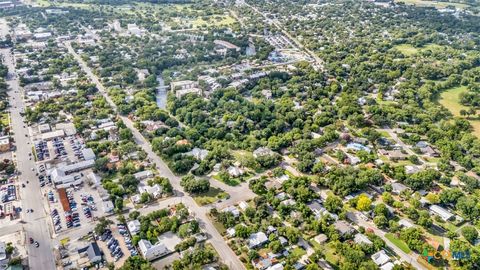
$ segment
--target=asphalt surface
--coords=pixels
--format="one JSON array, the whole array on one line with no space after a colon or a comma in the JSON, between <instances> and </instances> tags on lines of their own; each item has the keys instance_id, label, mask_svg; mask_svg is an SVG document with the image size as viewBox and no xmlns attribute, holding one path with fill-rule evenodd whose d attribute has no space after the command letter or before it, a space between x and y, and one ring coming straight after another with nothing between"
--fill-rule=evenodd
<instances>
[{"instance_id":1,"label":"asphalt surface","mask_svg":"<svg viewBox=\"0 0 480 270\"><path fill-rule=\"evenodd\" d=\"M198 206L193 199L185 193L180 185L180 177L176 176L168 167L164 161L153 151L150 144L134 126L134 123L128 118L118 114L125 124L133 133L135 143L141 147L146 152L148 157L156 166L160 173L160 175L168 178L176 192L177 196L181 197L181 202L186 205L198 220L201 227L209 236L209 241L214 247L219 255L220 259L231 269L236 270L245 269L243 264L231 249L220 234L213 225L213 224L207 215L210 208ZM100 92L105 98L112 108L113 108L117 111L115 104L108 95L105 88L96 76L83 60L74 50L69 42L64 43L68 50L75 58L83 70L97 87Z\"/></svg>"},{"instance_id":2,"label":"asphalt surface","mask_svg":"<svg viewBox=\"0 0 480 270\"><path fill-rule=\"evenodd\" d=\"M55 269L55 264L49 229L48 221L40 185L36 175L36 171L32 171L32 167L36 169L34 159L28 154L32 153L32 143L31 143L27 125L23 122L24 120L20 113L24 108L24 103L22 99L22 93L17 76L12 76L7 82L10 88L9 92L10 112L14 142L16 149L15 153L17 164L17 169L20 173L19 178L19 184L23 183L27 186L20 189L20 197L22 208L21 216L27 239L27 249L29 265L31 269L40 270L50 270ZM11 52L7 49L2 49L1 52L4 59L4 63L8 68L10 74L15 74L14 62ZM39 249L29 243L28 238L31 237L40 244ZM27 213L26 209L33 209L33 213Z\"/></svg>"},{"instance_id":3,"label":"asphalt surface","mask_svg":"<svg viewBox=\"0 0 480 270\"><path fill-rule=\"evenodd\" d=\"M418 255L412 252L408 254L403 251L385 237L386 232L377 228L373 223L366 221L360 217L359 212L348 212L347 215L348 219L349 219L358 225L363 227L367 229L372 229L374 233L382 239L388 247L394 251L402 260L411 264L415 269L426 270L428 269L417 262Z\"/></svg>"}]
</instances>

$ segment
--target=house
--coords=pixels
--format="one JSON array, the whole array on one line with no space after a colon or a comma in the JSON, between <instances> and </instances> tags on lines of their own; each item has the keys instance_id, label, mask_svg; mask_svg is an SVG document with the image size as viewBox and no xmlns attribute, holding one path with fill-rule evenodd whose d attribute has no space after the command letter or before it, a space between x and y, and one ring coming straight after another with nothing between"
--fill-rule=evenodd
<instances>
[{"instance_id":1,"label":"house","mask_svg":"<svg viewBox=\"0 0 480 270\"><path fill-rule=\"evenodd\" d=\"M132 175L136 178L135 179L140 181L141 180L147 179L153 177L153 173L149 170L144 171L138 172Z\"/></svg>"},{"instance_id":2,"label":"house","mask_svg":"<svg viewBox=\"0 0 480 270\"><path fill-rule=\"evenodd\" d=\"M315 200L308 204L307 203L307 207L314 213L317 218L321 217L326 211L326 210L321 203L320 203L316 200Z\"/></svg>"},{"instance_id":3,"label":"house","mask_svg":"<svg viewBox=\"0 0 480 270\"><path fill-rule=\"evenodd\" d=\"M227 170L228 174L233 177L237 177L241 176L245 173L244 170L235 166L230 166Z\"/></svg>"},{"instance_id":4,"label":"house","mask_svg":"<svg viewBox=\"0 0 480 270\"><path fill-rule=\"evenodd\" d=\"M447 221L454 220L456 216L446 209L440 206L436 205L431 205L429 208L430 212L433 214L438 216L445 221Z\"/></svg>"},{"instance_id":5,"label":"house","mask_svg":"<svg viewBox=\"0 0 480 270\"><path fill-rule=\"evenodd\" d=\"M334 270L334 268L324 259L320 259L317 263L320 268L324 270Z\"/></svg>"},{"instance_id":6,"label":"house","mask_svg":"<svg viewBox=\"0 0 480 270\"><path fill-rule=\"evenodd\" d=\"M397 195L404 191L408 189L408 187L398 182L395 182L391 184L392 188L392 193Z\"/></svg>"},{"instance_id":7,"label":"house","mask_svg":"<svg viewBox=\"0 0 480 270\"><path fill-rule=\"evenodd\" d=\"M185 155L192 156L200 161L205 159L209 153L208 150L197 148L193 148L192 150L186 153L185 154Z\"/></svg>"},{"instance_id":8,"label":"house","mask_svg":"<svg viewBox=\"0 0 480 270\"><path fill-rule=\"evenodd\" d=\"M339 232L340 236L344 237L352 234L356 231L355 230L350 224L345 221L341 220L337 221L334 224L335 229Z\"/></svg>"},{"instance_id":9,"label":"house","mask_svg":"<svg viewBox=\"0 0 480 270\"><path fill-rule=\"evenodd\" d=\"M372 254L371 258L378 267L379 265L379 267L389 262L390 260L389 256L386 254L385 250L382 249L376 253Z\"/></svg>"},{"instance_id":10,"label":"house","mask_svg":"<svg viewBox=\"0 0 480 270\"><path fill-rule=\"evenodd\" d=\"M239 204L240 209L243 211L245 211L249 206L245 201L241 201Z\"/></svg>"},{"instance_id":11,"label":"house","mask_svg":"<svg viewBox=\"0 0 480 270\"><path fill-rule=\"evenodd\" d=\"M353 155L346 153L347 158L346 158L345 162L348 164L355 165L361 162L360 158L357 157Z\"/></svg>"},{"instance_id":12,"label":"house","mask_svg":"<svg viewBox=\"0 0 480 270\"><path fill-rule=\"evenodd\" d=\"M230 206L225 208L221 211L224 212L230 212L235 218L239 217L240 213L241 212L237 209L238 208L234 206Z\"/></svg>"},{"instance_id":13,"label":"house","mask_svg":"<svg viewBox=\"0 0 480 270\"><path fill-rule=\"evenodd\" d=\"M422 167L417 165L407 165L406 167L405 165L405 170L406 174L411 174L419 172L422 170Z\"/></svg>"},{"instance_id":14,"label":"house","mask_svg":"<svg viewBox=\"0 0 480 270\"><path fill-rule=\"evenodd\" d=\"M320 234L314 237L314 241L321 245L327 241L328 239L328 237L324 234Z\"/></svg>"},{"instance_id":15,"label":"house","mask_svg":"<svg viewBox=\"0 0 480 270\"><path fill-rule=\"evenodd\" d=\"M164 256L170 253L170 252L163 243L158 243L154 245L152 245L150 241L143 239L142 239L138 242L138 246L142 255L146 260L151 261L163 256Z\"/></svg>"},{"instance_id":16,"label":"house","mask_svg":"<svg viewBox=\"0 0 480 270\"><path fill-rule=\"evenodd\" d=\"M227 236L230 238L234 237L236 235L236 231L235 228L232 227L232 228L227 229L226 232Z\"/></svg>"},{"instance_id":17,"label":"house","mask_svg":"<svg viewBox=\"0 0 480 270\"><path fill-rule=\"evenodd\" d=\"M262 246L269 241L265 233L261 232L258 232L251 235L250 236L248 240L248 246L250 249Z\"/></svg>"},{"instance_id":18,"label":"house","mask_svg":"<svg viewBox=\"0 0 480 270\"><path fill-rule=\"evenodd\" d=\"M363 234L359 233L357 233L354 237L354 242L358 244L364 244L371 245L373 244L368 237Z\"/></svg>"},{"instance_id":19,"label":"house","mask_svg":"<svg viewBox=\"0 0 480 270\"><path fill-rule=\"evenodd\" d=\"M153 186L145 185L140 185L138 186L138 190L139 194L147 193L151 195L152 197L156 199L160 197L162 193L163 189L159 184L154 184Z\"/></svg>"},{"instance_id":20,"label":"house","mask_svg":"<svg viewBox=\"0 0 480 270\"><path fill-rule=\"evenodd\" d=\"M392 161L395 161L404 160L408 159L409 155L404 153L400 150L388 150L380 149L378 150L379 154L383 155L387 157Z\"/></svg>"},{"instance_id":21,"label":"house","mask_svg":"<svg viewBox=\"0 0 480 270\"><path fill-rule=\"evenodd\" d=\"M270 149L266 147L260 147L253 151L253 157L256 158L264 156L268 156L273 154L274 152Z\"/></svg>"},{"instance_id":22,"label":"house","mask_svg":"<svg viewBox=\"0 0 480 270\"><path fill-rule=\"evenodd\" d=\"M10 150L10 140L9 136L3 136L1 137L0 138L0 152L6 152Z\"/></svg>"},{"instance_id":23,"label":"house","mask_svg":"<svg viewBox=\"0 0 480 270\"><path fill-rule=\"evenodd\" d=\"M400 227L402 227L409 228L414 227L414 224L409 221L405 219L400 219L398 223Z\"/></svg>"},{"instance_id":24,"label":"house","mask_svg":"<svg viewBox=\"0 0 480 270\"><path fill-rule=\"evenodd\" d=\"M127 226L129 230L132 235L136 235L140 230L140 226L141 226L140 222L137 220L132 220L127 223Z\"/></svg>"},{"instance_id":25,"label":"house","mask_svg":"<svg viewBox=\"0 0 480 270\"><path fill-rule=\"evenodd\" d=\"M362 145L364 144L356 143L350 143L348 144L347 144L346 148L350 150L357 151L365 151L369 153L371 152L371 149L369 147Z\"/></svg>"},{"instance_id":26,"label":"house","mask_svg":"<svg viewBox=\"0 0 480 270\"><path fill-rule=\"evenodd\" d=\"M391 263L393 262L389 262L385 264L380 267L380 270L393 270L393 269L395 265L396 264Z\"/></svg>"},{"instance_id":27,"label":"house","mask_svg":"<svg viewBox=\"0 0 480 270\"><path fill-rule=\"evenodd\" d=\"M269 268L266 269L268 270L283 270L284 268L282 264L280 263L278 263L274 265L269 267Z\"/></svg>"}]
</instances>

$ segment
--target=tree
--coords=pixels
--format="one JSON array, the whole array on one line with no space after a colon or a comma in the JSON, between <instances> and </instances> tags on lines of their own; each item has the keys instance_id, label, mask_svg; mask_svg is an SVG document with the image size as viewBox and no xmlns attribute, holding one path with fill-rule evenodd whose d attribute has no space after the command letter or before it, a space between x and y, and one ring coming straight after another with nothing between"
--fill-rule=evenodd
<instances>
[{"instance_id":1,"label":"tree","mask_svg":"<svg viewBox=\"0 0 480 270\"><path fill-rule=\"evenodd\" d=\"M383 202L388 205L392 205L395 200L394 200L392 195L390 194L392 193L387 192L383 192L382 197Z\"/></svg>"},{"instance_id":2,"label":"tree","mask_svg":"<svg viewBox=\"0 0 480 270\"><path fill-rule=\"evenodd\" d=\"M360 211L366 211L370 210L372 202L370 198L366 195L364 194L360 194L362 195L359 195L356 206L356 209Z\"/></svg>"},{"instance_id":3,"label":"tree","mask_svg":"<svg viewBox=\"0 0 480 270\"><path fill-rule=\"evenodd\" d=\"M478 237L478 232L475 227L471 226L464 226L461 231L463 236L464 236L467 241L473 244Z\"/></svg>"},{"instance_id":4,"label":"tree","mask_svg":"<svg viewBox=\"0 0 480 270\"><path fill-rule=\"evenodd\" d=\"M155 270L155 268L146 260L139 256L130 256L132 257L128 257L124 264L118 269L121 270Z\"/></svg>"},{"instance_id":5,"label":"tree","mask_svg":"<svg viewBox=\"0 0 480 270\"><path fill-rule=\"evenodd\" d=\"M382 229L387 227L389 223L387 218L385 216L381 215L377 216L375 216L373 220L376 226Z\"/></svg>"},{"instance_id":6,"label":"tree","mask_svg":"<svg viewBox=\"0 0 480 270\"><path fill-rule=\"evenodd\" d=\"M330 212L333 213L338 213L343 207L343 203L340 197L333 195L329 195L326 199L325 204L324 204L326 209Z\"/></svg>"},{"instance_id":7,"label":"tree","mask_svg":"<svg viewBox=\"0 0 480 270\"><path fill-rule=\"evenodd\" d=\"M428 193L425 197L431 204L438 204L440 201L440 196L434 193L430 193L432 192Z\"/></svg>"},{"instance_id":8,"label":"tree","mask_svg":"<svg viewBox=\"0 0 480 270\"><path fill-rule=\"evenodd\" d=\"M101 235L106 231L110 224L114 224L113 223L111 220L104 218L106 217L100 217L98 221L94 229L94 230L97 235Z\"/></svg>"},{"instance_id":9,"label":"tree","mask_svg":"<svg viewBox=\"0 0 480 270\"><path fill-rule=\"evenodd\" d=\"M95 168L97 171L106 172L108 171L108 167L107 166L109 162L109 159L106 157L102 157L95 160Z\"/></svg>"},{"instance_id":10,"label":"tree","mask_svg":"<svg viewBox=\"0 0 480 270\"><path fill-rule=\"evenodd\" d=\"M186 192L193 193L197 193L195 194L207 192L210 188L210 184L209 180L204 178L200 179L197 180L193 175L188 175L181 178L180 184L185 190Z\"/></svg>"}]
</instances>

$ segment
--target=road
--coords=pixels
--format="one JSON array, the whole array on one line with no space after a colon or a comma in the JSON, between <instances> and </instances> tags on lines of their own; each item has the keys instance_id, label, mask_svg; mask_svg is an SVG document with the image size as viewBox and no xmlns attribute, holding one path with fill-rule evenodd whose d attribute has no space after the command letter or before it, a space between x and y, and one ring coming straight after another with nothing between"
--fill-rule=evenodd
<instances>
[{"instance_id":1,"label":"road","mask_svg":"<svg viewBox=\"0 0 480 270\"><path fill-rule=\"evenodd\" d=\"M418 157L419 161L423 164L431 167L435 167L437 165L434 163L428 162L419 155L414 152L409 146L402 141L392 129L387 127L387 128L380 129L377 131L383 132L381 131L388 133L390 137L394 140L396 144L400 146L410 155L414 155Z\"/></svg>"},{"instance_id":2,"label":"road","mask_svg":"<svg viewBox=\"0 0 480 270\"><path fill-rule=\"evenodd\" d=\"M299 50L303 51L312 58L317 66L320 70L324 71L324 61L315 53L309 49L307 48L287 31L284 26L281 25L279 21L269 19L266 14L266 13L259 11L256 7L249 4L245 2L241 3L245 6L249 7L251 9L260 16L264 18L265 20L273 25L295 44Z\"/></svg>"},{"instance_id":3,"label":"road","mask_svg":"<svg viewBox=\"0 0 480 270\"><path fill-rule=\"evenodd\" d=\"M418 254L412 252L412 253L408 254L403 251L391 242L385 236L386 232L377 228L374 224L366 221L360 217L358 212L348 212L347 215L348 219L360 226L361 226L367 229L372 229L375 235L379 236L385 242L387 246L391 249L404 261L410 263L415 269L428 270L424 266L417 262Z\"/></svg>"},{"instance_id":4,"label":"road","mask_svg":"<svg viewBox=\"0 0 480 270\"><path fill-rule=\"evenodd\" d=\"M15 76L6 81L10 89L9 92L10 111L12 126L12 130L16 148L17 170L21 173L19 177L19 183L25 183L26 188L20 188L20 195L22 206L22 219L25 223L24 226L26 237L30 237L39 242L40 247L36 248L32 245L28 244L27 249L29 265L32 269L47 270L55 269L55 264L51 242L48 222L45 205L38 180L32 168L35 168L35 161L28 156L32 151L32 145L30 141L28 130L20 111L24 109L24 103L22 99L21 89L19 85L18 77ZM1 53L4 59L4 64L8 67L9 73L13 74L15 70L13 57L9 49L2 49ZM26 209L33 209L34 213L26 213ZM25 181L29 181L28 185Z\"/></svg>"},{"instance_id":5,"label":"road","mask_svg":"<svg viewBox=\"0 0 480 270\"><path fill-rule=\"evenodd\" d=\"M135 143L141 147L146 152L149 159L153 161L161 175L169 179L173 187L177 192L177 196L182 196L181 200L198 219L201 227L209 234L210 238L209 240L216 250L224 263L229 266L230 269L236 270L245 269L243 264L227 244L213 225L213 224L207 215L210 208L198 206L190 196L186 196L185 193L180 185L180 177L176 176L168 167L164 161L154 152L150 144L134 126L134 124L129 118L116 114L120 117L128 128L132 131ZM108 95L106 89L96 76L79 55L73 49L70 42L66 42L65 45L68 50L78 62L82 69L97 87L99 91L105 98L112 108L117 112L117 107Z\"/></svg>"}]
</instances>

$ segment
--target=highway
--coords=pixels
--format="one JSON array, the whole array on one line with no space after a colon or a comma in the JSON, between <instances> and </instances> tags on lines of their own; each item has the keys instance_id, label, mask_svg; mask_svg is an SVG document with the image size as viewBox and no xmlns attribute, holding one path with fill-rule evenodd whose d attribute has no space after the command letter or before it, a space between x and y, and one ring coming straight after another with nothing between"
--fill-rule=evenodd
<instances>
[{"instance_id":1,"label":"highway","mask_svg":"<svg viewBox=\"0 0 480 270\"><path fill-rule=\"evenodd\" d=\"M198 206L190 196L186 196L185 193L180 185L180 177L176 176L168 167L164 161L153 151L150 144L134 126L134 124L129 118L116 114L122 119L125 124L132 132L134 137L135 143L139 145L147 154L148 158L155 164L161 175L169 179L178 196L182 196L181 200L198 219L201 227L204 229L209 236L209 240L216 250L221 260L231 269L236 270L245 269L243 264L227 244L213 225L207 215L210 208ZM64 44L68 50L78 62L82 69L97 87L99 91L105 98L112 108L117 112L117 107L108 95L106 89L97 77L78 54L74 50L69 41Z\"/></svg>"},{"instance_id":2,"label":"highway","mask_svg":"<svg viewBox=\"0 0 480 270\"><path fill-rule=\"evenodd\" d=\"M27 249L29 265L31 269L40 270L50 270L55 269L55 264L52 247L46 210L39 182L32 168L35 168L35 162L29 155L32 151L32 146L28 130L28 126L24 123L24 120L20 113L24 108L24 103L22 99L22 90L19 85L18 76L12 76L7 82L9 89L9 95L11 122L14 141L16 148L15 152L17 163L17 169L20 173L19 178L19 184L23 183L27 186L20 189L20 198L23 210L21 214L27 239ZM9 49L2 49L1 53L4 59L4 63L8 68L10 74L14 74L15 70L14 59ZM29 236L39 243L40 247L38 248L28 242ZM34 209L33 213L27 213L26 209Z\"/></svg>"}]
</instances>

